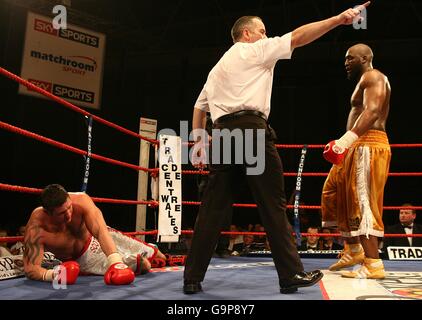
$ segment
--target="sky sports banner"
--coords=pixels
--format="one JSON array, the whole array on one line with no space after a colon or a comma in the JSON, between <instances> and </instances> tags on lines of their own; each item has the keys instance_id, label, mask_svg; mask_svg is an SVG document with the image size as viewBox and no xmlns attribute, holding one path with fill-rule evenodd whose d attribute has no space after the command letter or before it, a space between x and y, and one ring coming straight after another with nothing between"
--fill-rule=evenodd
<instances>
[{"instance_id":1,"label":"sky sports banner","mask_svg":"<svg viewBox=\"0 0 422 320\"><path fill-rule=\"evenodd\" d=\"M68 24L66 28L57 29L53 28L52 18L28 12L21 76L23 78L51 93L78 105L98 109L100 108L100 102L102 85L103 61L106 38L104 34L99 33ZM44 97L20 84L19 93L40 97Z\"/></svg>"}]
</instances>

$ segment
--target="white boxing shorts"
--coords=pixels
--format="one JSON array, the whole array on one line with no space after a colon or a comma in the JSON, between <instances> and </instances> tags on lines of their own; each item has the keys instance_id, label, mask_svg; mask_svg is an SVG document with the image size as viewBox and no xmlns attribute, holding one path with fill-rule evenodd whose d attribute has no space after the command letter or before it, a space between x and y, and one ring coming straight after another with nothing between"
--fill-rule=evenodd
<instances>
[{"instance_id":1,"label":"white boxing shorts","mask_svg":"<svg viewBox=\"0 0 422 320\"><path fill-rule=\"evenodd\" d=\"M116 246L117 251L122 257L124 263L126 264L137 274L141 273L141 269L142 258L146 258L150 261L156 256L158 249L154 245L148 244L138 239L127 236L120 232L112 228L108 228L110 234ZM108 261L106 256L102 250L98 240L92 236L91 236L85 245L80 256L75 260L79 263L81 274L87 274L104 275L108 268Z\"/></svg>"}]
</instances>

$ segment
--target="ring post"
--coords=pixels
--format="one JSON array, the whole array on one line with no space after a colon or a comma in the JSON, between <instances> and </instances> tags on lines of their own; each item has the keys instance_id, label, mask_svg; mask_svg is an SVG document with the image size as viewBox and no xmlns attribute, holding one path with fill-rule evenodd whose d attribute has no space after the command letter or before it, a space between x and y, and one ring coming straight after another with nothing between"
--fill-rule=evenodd
<instances>
[{"instance_id":1,"label":"ring post","mask_svg":"<svg viewBox=\"0 0 422 320\"><path fill-rule=\"evenodd\" d=\"M157 129L157 120L140 117L139 134L150 139L156 139ZM148 178L149 172L139 171L138 176L138 190L137 201L147 201L148 182ZM142 139L140 143L139 165L140 167L149 168L149 161L150 147L151 143ZM136 224L135 231L145 231L146 227L146 205L137 205L136 218ZM143 235L139 237L143 240L145 240L145 236Z\"/></svg>"}]
</instances>

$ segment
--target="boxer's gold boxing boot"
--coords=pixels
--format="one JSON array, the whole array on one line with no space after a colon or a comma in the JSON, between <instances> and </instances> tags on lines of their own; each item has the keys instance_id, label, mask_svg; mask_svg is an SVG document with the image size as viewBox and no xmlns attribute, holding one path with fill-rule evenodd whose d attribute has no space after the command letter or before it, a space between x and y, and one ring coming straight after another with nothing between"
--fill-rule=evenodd
<instances>
[{"instance_id":1,"label":"boxer's gold boxing boot","mask_svg":"<svg viewBox=\"0 0 422 320\"><path fill-rule=\"evenodd\" d=\"M381 259L377 259L365 258L363 264L359 269L352 271L343 272L342 277L350 278L369 279L385 279L385 271L383 263Z\"/></svg>"},{"instance_id":2,"label":"boxer's gold boxing boot","mask_svg":"<svg viewBox=\"0 0 422 320\"><path fill-rule=\"evenodd\" d=\"M362 244L345 244L343 251L340 254L340 259L335 263L329 267L330 272L331 271L336 271L345 268L353 266L357 264L362 264L362 263L364 259L364 251L361 245Z\"/></svg>"}]
</instances>

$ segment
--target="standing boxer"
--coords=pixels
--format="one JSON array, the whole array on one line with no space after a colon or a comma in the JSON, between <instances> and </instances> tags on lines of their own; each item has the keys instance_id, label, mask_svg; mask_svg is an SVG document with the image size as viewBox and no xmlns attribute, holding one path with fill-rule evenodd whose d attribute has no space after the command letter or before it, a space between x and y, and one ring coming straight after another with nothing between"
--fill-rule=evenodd
<instances>
[{"instance_id":1,"label":"standing boxer","mask_svg":"<svg viewBox=\"0 0 422 320\"><path fill-rule=\"evenodd\" d=\"M325 182L322 193L322 215L323 225L328 227L338 225L340 233L346 240L345 248L341 259L328 268L333 271L359 264L363 265L356 271L343 273L344 277L354 278L358 277L383 279L385 275L384 267L378 252L378 237L383 237L384 229L382 218L384 187L388 176L391 152L386 132L386 122L388 115L391 89L387 76L372 67L373 54L371 48L364 44L357 44L348 49L345 58L345 66L348 78L352 80L357 80L357 84L351 98L351 108L348 119L346 133L339 139L327 144L323 154L326 160L334 164Z\"/></svg>"}]
</instances>

